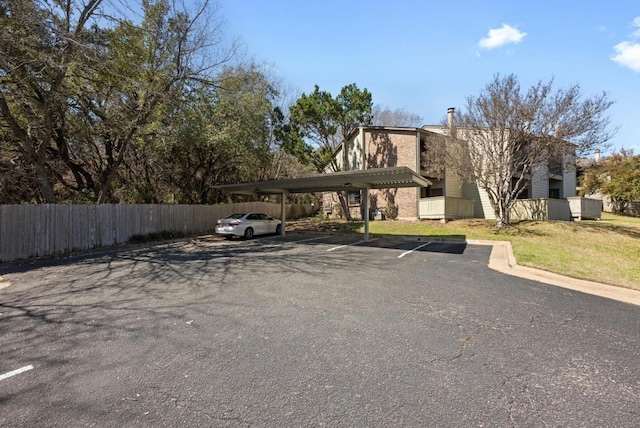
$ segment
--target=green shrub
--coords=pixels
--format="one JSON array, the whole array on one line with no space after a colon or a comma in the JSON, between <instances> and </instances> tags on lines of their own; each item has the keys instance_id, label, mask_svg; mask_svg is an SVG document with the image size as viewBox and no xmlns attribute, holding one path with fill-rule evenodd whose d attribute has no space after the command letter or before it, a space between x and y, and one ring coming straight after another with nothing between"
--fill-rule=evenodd
<instances>
[{"instance_id":1,"label":"green shrub","mask_svg":"<svg viewBox=\"0 0 640 428\"><path fill-rule=\"evenodd\" d=\"M392 202L388 202L387 205L385 212L386 218L393 220L397 219L398 213L398 207Z\"/></svg>"},{"instance_id":2,"label":"green shrub","mask_svg":"<svg viewBox=\"0 0 640 428\"><path fill-rule=\"evenodd\" d=\"M335 205L334 203L334 212L337 217L343 217L343 211L342 206L340 203L336 203Z\"/></svg>"}]
</instances>

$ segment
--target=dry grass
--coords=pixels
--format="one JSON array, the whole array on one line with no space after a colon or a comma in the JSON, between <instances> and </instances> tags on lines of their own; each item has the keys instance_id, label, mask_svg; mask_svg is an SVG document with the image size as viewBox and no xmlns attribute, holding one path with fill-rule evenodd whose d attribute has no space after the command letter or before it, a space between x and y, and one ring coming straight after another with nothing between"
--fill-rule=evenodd
<instances>
[{"instance_id":1,"label":"dry grass","mask_svg":"<svg viewBox=\"0 0 640 428\"><path fill-rule=\"evenodd\" d=\"M538 268L577 278L611 284L640 290L640 218L628 217L604 213L602 219L597 221L567 222L558 221L540 222L520 222L499 232L495 229L493 221L473 219L452 221L445 224L435 221L375 221L370 223L370 233L374 235L407 236L501 240L511 241L518 264ZM316 219L293 222L293 228L344 233L363 233L363 222L328 221Z\"/></svg>"}]
</instances>

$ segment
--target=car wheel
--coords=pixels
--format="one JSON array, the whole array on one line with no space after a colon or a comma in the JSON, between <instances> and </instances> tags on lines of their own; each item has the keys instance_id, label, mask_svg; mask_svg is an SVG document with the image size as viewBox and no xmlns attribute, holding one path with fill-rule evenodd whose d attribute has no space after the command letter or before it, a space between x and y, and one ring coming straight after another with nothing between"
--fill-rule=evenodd
<instances>
[{"instance_id":1,"label":"car wheel","mask_svg":"<svg viewBox=\"0 0 640 428\"><path fill-rule=\"evenodd\" d=\"M281 224L278 224L276 228L275 233L276 235L280 235L282 230Z\"/></svg>"},{"instance_id":2,"label":"car wheel","mask_svg":"<svg viewBox=\"0 0 640 428\"><path fill-rule=\"evenodd\" d=\"M254 236L254 232L252 228L250 227L249 227L245 229L244 236L246 239L250 239Z\"/></svg>"}]
</instances>

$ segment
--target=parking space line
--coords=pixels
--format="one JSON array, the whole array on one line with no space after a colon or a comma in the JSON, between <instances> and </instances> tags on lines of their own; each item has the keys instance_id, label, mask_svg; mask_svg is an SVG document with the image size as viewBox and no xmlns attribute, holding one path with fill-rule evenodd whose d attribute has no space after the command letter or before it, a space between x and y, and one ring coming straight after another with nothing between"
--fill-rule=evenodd
<instances>
[{"instance_id":1,"label":"parking space line","mask_svg":"<svg viewBox=\"0 0 640 428\"><path fill-rule=\"evenodd\" d=\"M328 236L322 236L320 237L310 238L301 240L289 241L288 242L288 243L292 243L307 242L318 240L326 238Z\"/></svg>"},{"instance_id":2,"label":"parking space line","mask_svg":"<svg viewBox=\"0 0 640 428\"><path fill-rule=\"evenodd\" d=\"M325 250L328 252L333 251L338 249L343 248L348 246L348 244L344 244L346 245L341 245L336 247L332 247L332 248Z\"/></svg>"},{"instance_id":3,"label":"parking space line","mask_svg":"<svg viewBox=\"0 0 640 428\"><path fill-rule=\"evenodd\" d=\"M30 365L23 367L0 375L0 381L1 381L8 378L33 369L33 365Z\"/></svg>"},{"instance_id":4,"label":"parking space line","mask_svg":"<svg viewBox=\"0 0 640 428\"><path fill-rule=\"evenodd\" d=\"M346 244L330 248L325 251L329 252L346 247L351 246L357 245L366 242L370 242L375 240L378 238L374 238L367 241L365 241L363 240L348 244Z\"/></svg>"},{"instance_id":5,"label":"parking space line","mask_svg":"<svg viewBox=\"0 0 640 428\"><path fill-rule=\"evenodd\" d=\"M398 256L398 258L401 258L408 254L409 254L422 248L432 243L430 242L426 242L428 243L425 243L405 252Z\"/></svg>"},{"instance_id":6,"label":"parking space line","mask_svg":"<svg viewBox=\"0 0 640 428\"><path fill-rule=\"evenodd\" d=\"M328 236L324 236L320 237L317 237L299 240L284 241L280 240L268 240L268 241L272 246L277 247L283 247L289 245L293 245L297 243L301 243L313 241L323 239L327 237Z\"/></svg>"}]
</instances>

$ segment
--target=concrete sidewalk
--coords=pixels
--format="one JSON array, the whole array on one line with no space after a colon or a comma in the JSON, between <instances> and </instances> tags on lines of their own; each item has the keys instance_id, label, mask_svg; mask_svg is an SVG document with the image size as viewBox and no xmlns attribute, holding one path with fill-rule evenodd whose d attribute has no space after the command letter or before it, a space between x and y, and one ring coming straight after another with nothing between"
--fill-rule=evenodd
<instances>
[{"instance_id":1,"label":"concrete sidewalk","mask_svg":"<svg viewBox=\"0 0 640 428\"><path fill-rule=\"evenodd\" d=\"M590 294L635 305L640 306L640 291L589 281L577 279L534 268L521 266L517 264L510 242L502 241L468 240L467 243L474 245L490 245L493 247L490 258L489 265L490 268L506 274L549 284Z\"/></svg>"}]
</instances>

